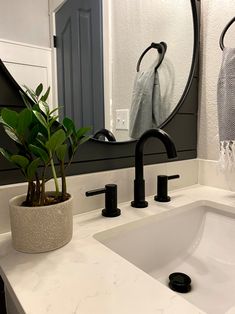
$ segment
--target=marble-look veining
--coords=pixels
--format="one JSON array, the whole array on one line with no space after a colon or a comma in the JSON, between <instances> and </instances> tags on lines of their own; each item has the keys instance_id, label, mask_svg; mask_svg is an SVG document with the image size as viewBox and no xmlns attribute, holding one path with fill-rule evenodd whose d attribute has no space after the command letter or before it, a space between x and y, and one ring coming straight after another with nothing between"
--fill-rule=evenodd
<instances>
[{"instance_id":1,"label":"marble-look veining","mask_svg":"<svg viewBox=\"0 0 235 314\"><path fill-rule=\"evenodd\" d=\"M124 203L119 206L122 210L122 215L113 219L101 217L100 210L74 216L74 233L72 241L61 249L47 253L33 255L16 252L12 247L9 233L0 236L0 271L8 290L12 296L20 313L35 314L120 314L150 314L154 313L181 314L198 314L203 312L174 292L103 245L92 237L95 233L166 211L175 210L179 207L200 200L209 200L228 205L235 211L235 193L224 190L198 185L171 192L172 202L163 204L156 203L152 197L148 198L149 207L144 209L132 208L129 203Z\"/></svg>"}]
</instances>

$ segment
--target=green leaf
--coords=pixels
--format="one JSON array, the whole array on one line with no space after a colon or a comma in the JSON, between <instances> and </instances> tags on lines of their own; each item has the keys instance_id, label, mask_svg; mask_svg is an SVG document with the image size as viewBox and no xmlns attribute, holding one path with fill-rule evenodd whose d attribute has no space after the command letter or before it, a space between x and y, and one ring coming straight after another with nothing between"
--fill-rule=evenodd
<instances>
[{"instance_id":1,"label":"green leaf","mask_svg":"<svg viewBox=\"0 0 235 314\"><path fill-rule=\"evenodd\" d=\"M39 100L38 104L41 111L47 115L45 116L49 116L50 115L50 111L49 106L46 102L40 101Z\"/></svg>"},{"instance_id":2,"label":"green leaf","mask_svg":"<svg viewBox=\"0 0 235 314\"><path fill-rule=\"evenodd\" d=\"M55 112L59 110L59 107L56 108L51 111L50 112L50 116Z\"/></svg>"},{"instance_id":3,"label":"green leaf","mask_svg":"<svg viewBox=\"0 0 235 314\"><path fill-rule=\"evenodd\" d=\"M39 123L38 122L38 121L35 117L37 124L32 126L29 130L30 130L29 135L27 139L28 146L30 144L35 144L37 142L38 138L42 140L44 143L46 142L48 137L47 130ZM45 145L46 144L42 145L45 146ZM34 118L34 115L33 116Z\"/></svg>"},{"instance_id":4,"label":"green leaf","mask_svg":"<svg viewBox=\"0 0 235 314\"><path fill-rule=\"evenodd\" d=\"M42 114L40 112L33 110L33 112L35 116L42 125L47 129L48 129L48 126L46 120Z\"/></svg>"},{"instance_id":5,"label":"green leaf","mask_svg":"<svg viewBox=\"0 0 235 314\"><path fill-rule=\"evenodd\" d=\"M37 97L34 91L25 85L22 86L25 88L27 94L29 94L29 95L34 102L37 103Z\"/></svg>"},{"instance_id":6,"label":"green leaf","mask_svg":"<svg viewBox=\"0 0 235 314\"><path fill-rule=\"evenodd\" d=\"M27 170L27 176L29 180L33 180L35 176L37 169L39 166L41 162L40 158L38 158L34 160L28 165Z\"/></svg>"},{"instance_id":7,"label":"green leaf","mask_svg":"<svg viewBox=\"0 0 235 314\"><path fill-rule=\"evenodd\" d=\"M77 140L78 140L84 136L87 132L91 130L91 128L89 127L84 127L79 129L78 129L76 133L76 136Z\"/></svg>"},{"instance_id":8,"label":"green leaf","mask_svg":"<svg viewBox=\"0 0 235 314\"><path fill-rule=\"evenodd\" d=\"M61 145L63 144L66 139L66 137L65 132L61 129L60 129L54 133L51 137L49 141L47 141L46 145L47 149L52 151L53 152Z\"/></svg>"},{"instance_id":9,"label":"green leaf","mask_svg":"<svg viewBox=\"0 0 235 314\"><path fill-rule=\"evenodd\" d=\"M47 139L42 133L38 133L38 135L37 135L35 143L36 143L35 145L39 147L41 146L42 148L46 148L46 145ZM39 146L37 145L40 144Z\"/></svg>"},{"instance_id":10,"label":"green leaf","mask_svg":"<svg viewBox=\"0 0 235 314\"><path fill-rule=\"evenodd\" d=\"M5 108L3 110L2 108L1 114L2 118L5 123L6 124L10 127L14 129L16 129L18 124L19 116L19 114L15 111Z\"/></svg>"},{"instance_id":11,"label":"green leaf","mask_svg":"<svg viewBox=\"0 0 235 314\"><path fill-rule=\"evenodd\" d=\"M24 102L27 108L31 110L32 108L32 106L29 99L27 95L21 91L19 91Z\"/></svg>"},{"instance_id":12,"label":"green leaf","mask_svg":"<svg viewBox=\"0 0 235 314\"><path fill-rule=\"evenodd\" d=\"M19 115L19 120L18 124L17 129L18 134L25 134L25 133L29 127L32 122L32 111L30 109L26 108L20 112Z\"/></svg>"},{"instance_id":13,"label":"green leaf","mask_svg":"<svg viewBox=\"0 0 235 314\"><path fill-rule=\"evenodd\" d=\"M39 97L43 89L43 86L41 82L37 87L35 92L36 96L38 96Z\"/></svg>"},{"instance_id":14,"label":"green leaf","mask_svg":"<svg viewBox=\"0 0 235 314\"><path fill-rule=\"evenodd\" d=\"M49 86L46 92L41 98L40 100L44 102L46 102L48 98L50 91L50 86Z\"/></svg>"},{"instance_id":15,"label":"green leaf","mask_svg":"<svg viewBox=\"0 0 235 314\"><path fill-rule=\"evenodd\" d=\"M65 128L67 132L71 134L72 133L76 133L76 131L74 123L72 120L66 117L63 119L63 125Z\"/></svg>"},{"instance_id":16,"label":"green leaf","mask_svg":"<svg viewBox=\"0 0 235 314\"><path fill-rule=\"evenodd\" d=\"M78 145L84 144L86 142L91 138L88 136L86 137L81 138L78 142Z\"/></svg>"},{"instance_id":17,"label":"green leaf","mask_svg":"<svg viewBox=\"0 0 235 314\"><path fill-rule=\"evenodd\" d=\"M4 128L5 126L8 127L10 126L3 120L1 116L0 117L0 124L2 124Z\"/></svg>"},{"instance_id":18,"label":"green leaf","mask_svg":"<svg viewBox=\"0 0 235 314\"><path fill-rule=\"evenodd\" d=\"M12 155L6 150L0 147L0 152L8 161L12 162L11 157Z\"/></svg>"},{"instance_id":19,"label":"green leaf","mask_svg":"<svg viewBox=\"0 0 235 314\"><path fill-rule=\"evenodd\" d=\"M26 157L19 155L12 155L11 157L11 161L21 168L24 169L26 169L27 165L28 167L29 161Z\"/></svg>"},{"instance_id":20,"label":"green leaf","mask_svg":"<svg viewBox=\"0 0 235 314\"><path fill-rule=\"evenodd\" d=\"M40 128L41 124L38 124L34 126L30 129L30 133L28 138L28 142L29 144L33 144L35 141L37 136L40 131Z\"/></svg>"},{"instance_id":21,"label":"green leaf","mask_svg":"<svg viewBox=\"0 0 235 314\"><path fill-rule=\"evenodd\" d=\"M5 125L4 124L4 129L7 135L14 141L20 144L22 144L19 138L15 132L14 129L11 128Z\"/></svg>"},{"instance_id":22,"label":"green leaf","mask_svg":"<svg viewBox=\"0 0 235 314\"><path fill-rule=\"evenodd\" d=\"M41 160L45 163L43 164L47 164L49 161L49 157L46 151L39 147L35 145L30 144L29 147L30 151L36 156L41 158Z\"/></svg>"},{"instance_id":23,"label":"green leaf","mask_svg":"<svg viewBox=\"0 0 235 314\"><path fill-rule=\"evenodd\" d=\"M60 145L56 150L56 153L57 157L60 161L64 161L67 150L67 144L62 144L64 145Z\"/></svg>"},{"instance_id":24,"label":"green leaf","mask_svg":"<svg viewBox=\"0 0 235 314\"><path fill-rule=\"evenodd\" d=\"M49 127L51 128L51 127L58 118L60 116L56 116L52 118L51 119L49 123Z\"/></svg>"},{"instance_id":25,"label":"green leaf","mask_svg":"<svg viewBox=\"0 0 235 314\"><path fill-rule=\"evenodd\" d=\"M45 148L45 145L47 140L47 136L44 135L46 134L44 134L40 132L39 132L36 139L39 143L40 142Z\"/></svg>"},{"instance_id":26,"label":"green leaf","mask_svg":"<svg viewBox=\"0 0 235 314\"><path fill-rule=\"evenodd\" d=\"M35 103L33 106L33 111L41 112L41 110L38 104L39 103Z\"/></svg>"}]
</instances>

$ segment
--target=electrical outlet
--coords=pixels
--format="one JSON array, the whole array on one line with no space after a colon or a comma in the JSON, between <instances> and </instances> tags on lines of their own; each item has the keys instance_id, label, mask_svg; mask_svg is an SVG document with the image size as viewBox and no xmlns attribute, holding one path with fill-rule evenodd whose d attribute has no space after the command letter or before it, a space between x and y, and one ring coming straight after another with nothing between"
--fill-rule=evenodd
<instances>
[{"instance_id":1,"label":"electrical outlet","mask_svg":"<svg viewBox=\"0 0 235 314\"><path fill-rule=\"evenodd\" d=\"M129 110L127 109L118 109L120 110L116 110L116 129L119 130L129 130Z\"/></svg>"}]
</instances>

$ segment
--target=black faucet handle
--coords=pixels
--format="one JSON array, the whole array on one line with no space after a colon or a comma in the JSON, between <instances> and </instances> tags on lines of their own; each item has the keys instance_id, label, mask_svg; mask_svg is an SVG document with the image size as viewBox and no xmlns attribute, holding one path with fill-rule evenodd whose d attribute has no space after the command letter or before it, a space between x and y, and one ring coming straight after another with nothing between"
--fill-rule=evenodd
<instances>
[{"instance_id":1,"label":"black faucet handle","mask_svg":"<svg viewBox=\"0 0 235 314\"><path fill-rule=\"evenodd\" d=\"M176 179L180 178L180 175L170 175L172 176L167 176L168 180Z\"/></svg>"},{"instance_id":2,"label":"black faucet handle","mask_svg":"<svg viewBox=\"0 0 235 314\"><path fill-rule=\"evenodd\" d=\"M88 197L93 196L105 193L106 191L106 189L104 188L99 188L101 189L90 190L92 191L88 191L84 194Z\"/></svg>"},{"instance_id":3,"label":"black faucet handle","mask_svg":"<svg viewBox=\"0 0 235 314\"><path fill-rule=\"evenodd\" d=\"M85 193L87 197L88 197L105 193L105 207L102 211L102 215L106 217L116 217L120 215L121 214L121 210L118 208L117 207L117 185L115 184L108 184L103 188L97 189L89 191L88 191Z\"/></svg>"},{"instance_id":4,"label":"black faucet handle","mask_svg":"<svg viewBox=\"0 0 235 314\"><path fill-rule=\"evenodd\" d=\"M168 180L177 179L181 177L178 175L166 176L168 175L160 175L158 176L157 177L157 195L155 195L154 200L160 202L169 202L171 199L169 195L168 197Z\"/></svg>"}]
</instances>

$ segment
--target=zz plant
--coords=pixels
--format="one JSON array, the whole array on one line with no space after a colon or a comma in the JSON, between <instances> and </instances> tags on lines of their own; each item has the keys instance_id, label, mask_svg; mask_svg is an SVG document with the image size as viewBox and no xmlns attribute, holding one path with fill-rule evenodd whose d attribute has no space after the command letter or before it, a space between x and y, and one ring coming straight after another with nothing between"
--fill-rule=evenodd
<instances>
[{"instance_id":1,"label":"zz plant","mask_svg":"<svg viewBox=\"0 0 235 314\"><path fill-rule=\"evenodd\" d=\"M86 135L90 128L83 128L77 129L72 120L68 118L64 118L62 123L58 122L58 108L51 110L47 102L48 97L50 92L50 88L44 93L42 84L40 84L35 91L25 86L25 93L20 93L26 106L22 111L18 112L5 108L1 110L0 119L0 123L3 127L6 133L15 144L16 148L15 152L0 147L0 153L9 161L18 167L28 183L28 189L26 199L22 205L27 206L41 206L53 204L65 201L70 197L67 192L65 171L71 163L74 156L79 146L90 138ZM46 193L46 182L53 177L55 188L55 192L51 193ZM60 189L58 179L59 175L61 178L61 191Z\"/></svg>"}]
</instances>

